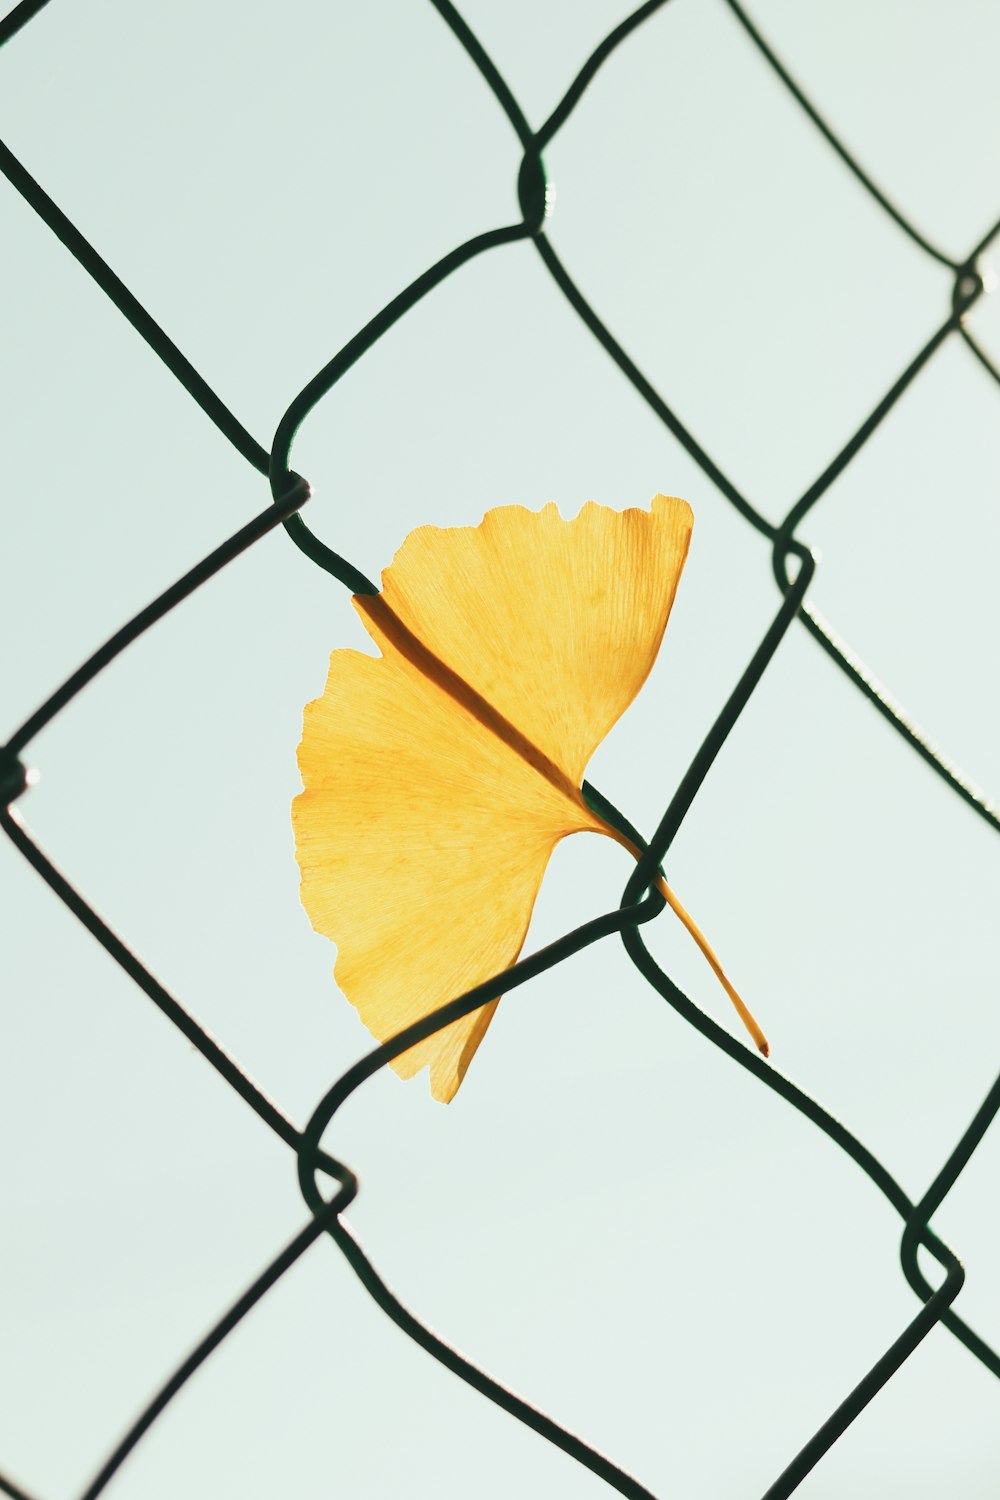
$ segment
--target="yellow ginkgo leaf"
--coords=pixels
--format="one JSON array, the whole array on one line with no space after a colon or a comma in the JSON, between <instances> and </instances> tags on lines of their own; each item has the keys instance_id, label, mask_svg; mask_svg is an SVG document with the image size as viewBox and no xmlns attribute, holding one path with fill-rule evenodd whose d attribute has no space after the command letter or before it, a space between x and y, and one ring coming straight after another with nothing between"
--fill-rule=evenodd
<instances>
[{"instance_id":1,"label":"yellow ginkgo leaf","mask_svg":"<svg viewBox=\"0 0 1000 1500\"><path fill-rule=\"evenodd\" d=\"M650 510L617 511L590 503L568 523L551 503L538 513L511 505L491 510L478 527L417 529L408 536L384 574L381 594L355 596L354 604L382 654L378 659L352 650L334 650L324 695L307 706L298 760L305 790L292 803L302 900L315 929L338 943L335 979L379 1041L512 964L520 952L547 862L558 839L581 830L611 835L638 857L636 848L588 807L579 788L588 758L643 685L658 651L688 549L693 517L685 501L657 495ZM497 1005L496 1000L408 1050L391 1064L405 1078L429 1064L432 1094L445 1102L453 1098ZM702 947L764 1052L767 1045L695 926L662 880L659 887Z\"/></svg>"}]
</instances>

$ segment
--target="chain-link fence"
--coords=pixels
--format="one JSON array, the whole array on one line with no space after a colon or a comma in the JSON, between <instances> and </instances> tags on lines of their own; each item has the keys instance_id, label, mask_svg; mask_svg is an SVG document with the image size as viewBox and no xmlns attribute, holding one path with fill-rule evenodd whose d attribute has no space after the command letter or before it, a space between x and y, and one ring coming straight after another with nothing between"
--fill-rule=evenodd
<instances>
[{"instance_id":1,"label":"chain-link fence","mask_svg":"<svg viewBox=\"0 0 1000 1500\"><path fill-rule=\"evenodd\" d=\"M449 1369L628 1497L652 1493L623 1469L478 1368L434 1333L389 1290L343 1217L359 1187L353 1171L320 1144L337 1111L362 1083L414 1043L607 936L619 935L638 972L693 1027L796 1109L859 1165L900 1216L902 1270L920 1305L916 1315L765 1493L788 1496L939 1321L993 1374L1000 1376L1000 1356L953 1308L965 1276L957 1258L929 1226L1000 1107L1000 1079L990 1091L939 1173L916 1203L848 1127L710 1019L673 983L645 944L644 929L664 905L647 883L664 858L719 751L786 635L797 620L900 737L984 823L1000 830L1000 813L960 770L933 747L805 599L816 565L799 532L805 518L869 440L920 372L946 346L961 341L999 385L1000 375L964 320L985 289L978 261L1000 221L962 256L948 255L916 228L857 162L776 57L737 0L725 2L776 76L871 198L922 252L954 274L950 312L850 439L776 526L772 524L710 457L616 339L565 267L546 234L547 185L542 153L569 119L601 65L666 3L649 0L604 39L542 126L534 130L492 60L453 5L435 0L434 5L505 114L523 152L517 182L521 219L468 240L431 266L367 323L290 402L269 449L254 438L25 167L0 144L0 165L6 177L122 313L239 454L270 483L272 503L115 633L11 736L2 754L3 827L11 841L67 908L297 1157L300 1186L312 1217L261 1277L249 1287L156 1395L82 1493L85 1500L98 1496L174 1395L247 1313L320 1236L330 1235L376 1303L401 1329ZM363 573L317 537L302 518L310 487L290 466L291 446L301 423L342 377L411 308L476 256L521 241L531 241L559 291L651 409L745 521L769 541L781 605L647 843L597 788L584 784L590 802L646 850L616 909L578 927L375 1049L337 1080L301 1129L270 1101L40 849L20 815L19 799L29 786L29 750L36 735L130 644L269 532L281 525L306 556L353 592L376 592ZM24 0L0 25L0 42L9 43L40 9L45 0ZM923 1246L944 1273L935 1288L917 1262ZM0 1475L0 1490L25 1500L28 1492Z\"/></svg>"}]
</instances>

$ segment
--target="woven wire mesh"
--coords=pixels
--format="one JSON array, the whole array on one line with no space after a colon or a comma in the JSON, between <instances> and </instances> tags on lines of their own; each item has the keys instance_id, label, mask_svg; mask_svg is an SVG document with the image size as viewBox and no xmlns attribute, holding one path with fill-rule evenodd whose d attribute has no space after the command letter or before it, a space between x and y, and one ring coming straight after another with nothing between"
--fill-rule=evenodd
<instances>
[{"instance_id":1,"label":"woven wire mesh","mask_svg":"<svg viewBox=\"0 0 1000 1500\"><path fill-rule=\"evenodd\" d=\"M915 1200L906 1194L883 1164L847 1129L798 1088L705 1016L669 978L647 947L645 927L662 909L645 885L653 868L665 858L706 776L790 628L798 620L899 736L899 745L919 754L950 791L992 829L1000 827L997 811L973 783L930 744L804 599L814 576L814 559L797 534L807 515L859 453L926 365L959 339L998 384L1000 377L963 320L984 292L977 259L1000 225L991 226L965 254L951 256L917 230L862 169L770 51L743 8L728 0L730 10L771 68L881 210L928 257L953 273L953 299L946 316L862 424L779 523L768 519L724 474L613 336L563 265L546 233L546 181L541 155L578 106L601 65L665 4L661 0L638 9L603 41L541 128L532 129L498 70L452 5L434 5L512 125L523 154L517 183L521 220L477 236L443 257L371 319L289 403L269 451L250 434L37 182L4 146L0 163L8 179L135 327L244 460L270 482L272 503L116 633L12 735L4 753L5 831L19 851L143 992L164 1012L298 1159L300 1186L312 1218L181 1365L82 1492L86 1498L100 1493L176 1392L247 1313L323 1234L330 1235L384 1313L449 1368L626 1496L652 1492L588 1444L516 1396L437 1337L389 1291L343 1218L358 1188L352 1169L319 1145L337 1110L362 1083L413 1042L501 992L507 994L602 938L618 934L640 974L683 1018L769 1088L780 1094L859 1165L899 1215L902 1269L921 1306L898 1336L767 1491L772 1496L788 1495L940 1321L992 1373L1000 1376L1000 1357L952 1306L964 1282L960 1263L929 1226L1000 1106L1000 1082L991 1089L937 1176ZM769 540L781 601L729 699L677 787L618 908L582 925L362 1059L333 1084L303 1129L292 1123L203 1029L37 846L19 812L31 742L122 650L281 524L307 557L352 591L373 589L363 572L314 534L300 514L310 491L289 465L292 441L300 424L355 363L416 304L478 255L530 240L558 289L646 402L745 521ZM0 34L8 42L42 7L26 3L11 13ZM942 1268L936 1290L917 1262L922 1245ZM587 789L612 820L623 818L595 787ZM14 1496L34 1493L0 1475L0 1488Z\"/></svg>"}]
</instances>

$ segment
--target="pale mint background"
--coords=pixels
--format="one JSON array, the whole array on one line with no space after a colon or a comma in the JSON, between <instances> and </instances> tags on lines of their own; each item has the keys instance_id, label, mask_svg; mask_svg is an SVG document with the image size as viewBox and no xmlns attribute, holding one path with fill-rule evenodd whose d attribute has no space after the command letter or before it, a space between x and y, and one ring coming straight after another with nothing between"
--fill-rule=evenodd
<instances>
[{"instance_id":1,"label":"pale mint background","mask_svg":"<svg viewBox=\"0 0 1000 1500\"><path fill-rule=\"evenodd\" d=\"M899 1220L867 1179L813 1128L677 1020L609 938L506 1001L453 1107L382 1074L343 1111L329 1143L363 1178L351 1221L395 1289L446 1336L665 1496L756 1498L918 1309L898 1269ZM516 218L517 143L501 111L429 3L56 0L0 55L0 133L262 443L304 382L406 282L465 237ZM839 449L948 311L951 279L904 238L842 168L717 0L674 0L615 55L547 156L557 195L551 238L584 291L715 459L767 515L778 518ZM305 1220L291 1157L4 845L0 1110L0 1468L41 1500L77 1495L142 1403ZM671 877L769 1031L775 1062L844 1118L918 1197L939 1168L1000 1066L996 836L937 781L796 627L699 795L668 860ZM321 689L329 649L365 640L345 592L275 534L119 659L31 748L43 778L22 811L53 857L205 1025L298 1121L370 1040L331 982L333 952L300 910L289 822L302 704ZM645 504L657 489L685 495L696 509L695 541L662 657L642 695L594 760L591 777L649 831L778 605L766 545L728 506L625 382L570 310L528 244L492 251L451 278L365 357L305 425L293 461L314 485L309 524L373 577L415 524L471 524L497 502ZM13 190L3 184L3 735L109 633L268 502L265 488ZM107 1492L125 1500L605 1495L611 1491L437 1367L374 1308L335 1248L317 1244L187 1387ZM823 555L813 601L973 778L1000 796L996 677L1000 390L953 340L810 517L802 533ZM850 145L929 236L961 255L1000 213L997 7L982 1L755 0L753 14ZM939 1328L800 1490L810 1500L997 1496L1000 1386ZM611 0L469 0L462 8L536 124L625 8ZM935 1221L969 1266L961 1313L1000 1344L1000 1133L995 1126ZM629 862L607 842L576 838L556 852L538 906L530 948L616 903ZM677 982L734 1029L730 1007L680 927L665 916L648 939ZM996 302L978 307L973 325L1000 358Z\"/></svg>"}]
</instances>

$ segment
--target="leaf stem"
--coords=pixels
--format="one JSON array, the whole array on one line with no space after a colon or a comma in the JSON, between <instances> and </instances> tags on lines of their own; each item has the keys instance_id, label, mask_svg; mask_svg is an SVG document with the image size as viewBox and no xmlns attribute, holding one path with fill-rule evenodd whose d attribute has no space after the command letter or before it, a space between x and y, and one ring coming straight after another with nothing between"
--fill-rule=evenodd
<instances>
[{"instance_id":1,"label":"leaf stem","mask_svg":"<svg viewBox=\"0 0 1000 1500\"><path fill-rule=\"evenodd\" d=\"M729 997L739 1016L761 1054L767 1058L770 1053L769 1043L760 1026L729 979L709 942L667 882L663 874L658 872L654 885L684 926L702 953ZM629 851L638 862L642 856L640 849L632 838L585 801L586 805L603 826L601 830Z\"/></svg>"},{"instance_id":2,"label":"leaf stem","mask_svg":"<svg viewBox=\"0 0 1000 1500\"><path fill-rule=\"evenodd\" d=\"M656 886L696 943L732 1002L737 1012L762 1055L768 1058L770 1050L769 1044L761 1028L727 976L717 956L706 938L662 876L658 876Z\"/></svg>"}]
</instances>

